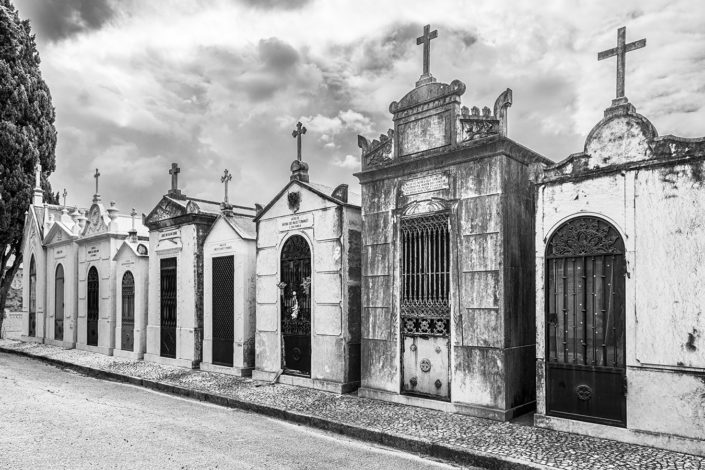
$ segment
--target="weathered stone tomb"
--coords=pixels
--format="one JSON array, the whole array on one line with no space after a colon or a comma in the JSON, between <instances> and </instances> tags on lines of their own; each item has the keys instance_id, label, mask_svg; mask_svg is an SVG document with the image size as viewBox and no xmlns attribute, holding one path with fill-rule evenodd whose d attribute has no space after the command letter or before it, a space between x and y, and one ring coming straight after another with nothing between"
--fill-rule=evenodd
<instances>
[{"instance_id":1,"label":"weathered stone tomb","mask_svg":"<svg viewBox=\"0 0 705 470\"><path fill-rule=\"evenodd\" d=\"M359 385L360 357L360 215L359 202L354 194L348 192L347 184L334 189L309 182L308 165L300 160L293 161L291 180L255 218L257 225L257 281L256 360L252 378L270 381L282 370L279 382L343 393L355 389ZM299 137L306 130L298 124Z\"/></svg>"},{"instance_id":2,"label":"weathered stone tomb","mask_svg":"<svg viewBox=\"0 0 705 470\"><path fill-rule=\"evenodd\" d=\"M436 36L427 29L417 43L424 44L424 71L414 89L390 105L395 127L372 142L359 136L362 153L362 171L356 174L362 186L362 375L359 395L504 420L531 409L535 403L535 346L533 274L533 220L534 203L528 166L550 161L507 138L507 108L512 104L512 92L508 89L497 98L493 109L460 106L466 87L459 79L449 84L437 82L428 69L428 41Z\"/></svg>"}]
</instances>

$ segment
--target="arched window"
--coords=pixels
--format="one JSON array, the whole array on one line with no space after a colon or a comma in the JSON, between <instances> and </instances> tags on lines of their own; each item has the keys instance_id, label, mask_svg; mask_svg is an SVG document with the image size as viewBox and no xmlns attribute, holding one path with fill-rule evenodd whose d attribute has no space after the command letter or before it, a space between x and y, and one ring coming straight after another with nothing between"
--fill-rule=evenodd
<instances>
[{"instance_id":1,"label":"arched window","mask_svg":"<svg viewBox=\"0 0 705 470\"><path fill-rule=\"evenodd\" d=\"M29 336L36 336L36 287L36 268L34 255L32 255L30 260L29 279Z\"/></svg>"},{"instance_id":2,"label":"arched window","mask_svg":"<svg viewBox=\"0 0 705 470\"><path fill-rule=\"evenodd\" d=\"M54 338L57 340L63 340L64 318L64 301L65 287L64 270L62 264L58 264L55 273L55 302L54 307L55 311L54 320Z\"/></svg>"},{"instance_id":3,"label":"arched window","mask_svg":"<svg viewBox=\"0 0 705 470\"><path fill-rule=\"evenodd\" d=\"M626 403L623 392L625 372L625 246L621 236L611 224L597 217L578 217L563 224L551 237L547 245L545 289L547 384L547 402L549 414L583 420L623 426L626 418Z\"/></svg>"},{"instance_id":4,"label":"arched window","mask_svg":"<svg viewBox=\"0 0 705 470\"><path fill-rule=\"evenodd\" d=\"M122 315L121 313L122 327L121 350L132 351L134 346L134 310L135 284L133 275L130 271L126 271L123 276L122 281Z\"/></svg>"},{"instance_id":5,"label":"arched window","mask_svg":"<svg viewBox=\"0 0 705 470\"><path fill-rule=\"evenodd\" d=\"M97 269L94 266L89 269L87 280L87 344L89 345L98 346L98 329L99 307L99 278Z\"/></svg>"}]
</instances>

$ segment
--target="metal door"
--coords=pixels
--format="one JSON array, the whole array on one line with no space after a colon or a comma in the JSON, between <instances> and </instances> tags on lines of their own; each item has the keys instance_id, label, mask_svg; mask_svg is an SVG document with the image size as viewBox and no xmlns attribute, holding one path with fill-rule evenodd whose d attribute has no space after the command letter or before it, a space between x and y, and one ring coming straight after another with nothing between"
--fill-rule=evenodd
<instances>
[{"instance_id":1,"label":"metal door","mask_svg":"<svg viewBox=\"0 0 705 470\"><path fill-rule=\"evenodd\" d=\"M160 355L163 357L176 358L176 353L177 299L177 262L176 258L160 259Z\"/></svg>"},{"instance_id":2,"label":"metal door","mask_svg":"<svg viewBox=\"0 0 705 470\"><path fill-rule=\"evenodd\" d=\"M28 336L36 336L36 268L34 256L32 255L30 263L29 288L29 325Z\"/></svg>"},{"instance_id":3,"label":"metal door","mask_svg":"<svg viewBox=\"0 0 705 470\"><path fill-rule=\"evenodd\" d=\"M63 340L64 318L64 287L65 283L63 266L59 264L56 269L55 278L55 298L54 333L55 331L54 340Z\"/></svg>"},{"instance_id":4,"label":"metal door","mask_svg":"<svg viewBox=\"0 0 705 470\"><path fill-rule=\"evenodd\" d=\"M401 288L402 392L440 399L450 399L449 347L450 329L450 238L448 213L442 213L401 219Z\"/></svg>"},{"instance_id":5,"label":"metal door","mask_svg":"<svg viewBox=\"0 0 705 470\"><path fill-rule=\"evenodd\" d=\"M225 256L223 257L213 257L212 262L212 359L214 364L233 367L234 319L234 256Z\"/></svg>"},{"instance_id":6,"label":"metal door","mask_svg":"<svg viewBox=\"0 0 705 470\"><path fill-rule=\"evenodd\" d=\"M99 278L97 270L95 267L91 267L88 273L87 282L87 345L98 346L99 301L100 299L99 290Z\"/></svg>"},{"instance_id":7,"label":"metal door","mask_svg":"<svg viewBox=\"0 0 705 470\"><path fill-rule=\"evenodd\" d=\"M546 264L546 369L547 411L549 415L617 426L626 426L625 337L625 257L624 242L616 229L603 220L593 217L580 217L567 222L556 231L547 245Z\"/></svg>"},{"instance_id":8,"label":"metal door","mask_svg":"<svg viewBox=\"0 0 705 470\"><path fill-rule=\"evenodd\" d=\"M121 303L122 307L121 318L121 349L125 351L134 351L134 318L135 296L135 287L134 276L130 271L126 271L123 276L122 281L122 296Z\"/></svg>"},{"instance_id":9,"label":"metal door","mask_svg":"<svg viewBox=\"0 0 705 470\"><path fill-rule=\"evenodd\" d=\"M281 256L281 281L280 285L281 293L281 321L283 345L283 365L285 372L306 375L310 375L311 353L311 325L310 310L311 302L310 298L311 282L311 257L309 245L302 236L294 235L285 242Z\"/></svg>"}]
</instances>

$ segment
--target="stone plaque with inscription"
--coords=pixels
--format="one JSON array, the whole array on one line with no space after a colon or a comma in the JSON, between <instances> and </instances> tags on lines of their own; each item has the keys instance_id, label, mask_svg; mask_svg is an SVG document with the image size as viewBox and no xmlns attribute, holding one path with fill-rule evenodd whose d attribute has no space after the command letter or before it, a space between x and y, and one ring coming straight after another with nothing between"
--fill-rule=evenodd
<instances>
[{"instance_id":1,"label":"stone plaque with inscription","mask_svg":"<svg viewBox=\"0 0 705 470\"><path fill-rule=\"evenodd\" d=\"M87 259L90 260L95 260L100 258L100 254L101 252L99 247L95 246L89 246L87 250Z\"/></svg>"},{"instance_id":2,"label":"stone plaque with inscription","mask_svg":"<svg viewBox=\"0 0 705 470\"><path fill-rule=\"evenodd\" d=\"M291 216L280 218L278 222L279 231L286 231L299 229L304 228L313 227L313 218L312 214L299 214Z\"/></svg>"},{"instance_id":3,"label":"stone plaque with inscription","mask_svg":"<svg viewBox=\"0 0 705 470\"><path fill-rule=\"evenodd\" d=\"M402 195L406 196L411 195L435 191L449 188L449 179L447 174L434 174L419 178L411 179L403 182L401 187Z\"/></svg>"}]
</instances>

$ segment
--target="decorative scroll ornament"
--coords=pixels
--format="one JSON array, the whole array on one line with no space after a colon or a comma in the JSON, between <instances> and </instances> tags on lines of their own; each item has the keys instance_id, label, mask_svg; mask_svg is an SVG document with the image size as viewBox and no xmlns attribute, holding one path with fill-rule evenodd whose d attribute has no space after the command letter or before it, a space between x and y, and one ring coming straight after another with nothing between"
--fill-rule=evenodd
<instances>
[{"instance_id":1,"label":"decorative scroll ornament","mask_svg":"<svg viewBox=\"0 0 705 470\"><path fill-rule=\"evenodd\" d=\"M624 244L620 235L610 224L594 217L580 217L564 223L552 237L549 243L548 257L563 257L617 254L624 254Z\"/></svg>"},{"instance_id":2,"label":"decorative scroll ornament","mask_svg":"<svg viewBox=\"0 0 705 470\"><path fill-rule=\"evenodd\" d=\"M386 165L392 161L393 150L394 132L391 128L386 134L380 134L379 140L368 141L365 137L358 135L358 146L360 147L362 154L363 169L373 167Z\"/></svg>"},{"instance_id":3,"label":"decorative scroll ornament","mask_svg":"<svg viewBox=\"0 0 705 470\"><path fill-rule=\"evenodd\" d=\"M576 386L576 394L579 400L584 401L590 400L592 396L592 388L587 385L583 384Z\"/></svg>"}]
</instances>

